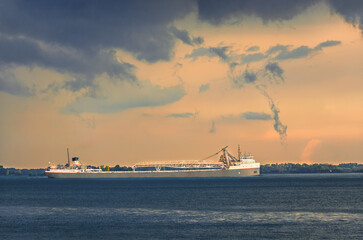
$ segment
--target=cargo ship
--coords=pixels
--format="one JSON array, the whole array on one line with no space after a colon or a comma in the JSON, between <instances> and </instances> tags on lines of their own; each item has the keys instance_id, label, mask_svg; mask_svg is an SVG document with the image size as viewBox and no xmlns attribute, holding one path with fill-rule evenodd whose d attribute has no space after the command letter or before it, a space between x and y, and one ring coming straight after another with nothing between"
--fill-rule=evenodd
<instances>
[{"instance_id":1,"label":"cargo ship","mask_svg":"<svg viewBox=\"0 0 363 240\"><path fill-rule=\"evenodd\" d=\"M260 163L256 162L251 154L241 154L239 145L238 148L238 156L237 158L228 152L227 146L216 153L208 157L201 160L162 161L144 162L139 163L132 166L130 171L104 171L99 168L95 169L81 164L78 157L73 157L70 163L68 148L67 150L68 160L68 164L48 167L45 172L49 178L199 178L238 177L255 176L260 174ZM209 159L221 153L218 161L213 161Z\"/></svg>"}]
</instances>

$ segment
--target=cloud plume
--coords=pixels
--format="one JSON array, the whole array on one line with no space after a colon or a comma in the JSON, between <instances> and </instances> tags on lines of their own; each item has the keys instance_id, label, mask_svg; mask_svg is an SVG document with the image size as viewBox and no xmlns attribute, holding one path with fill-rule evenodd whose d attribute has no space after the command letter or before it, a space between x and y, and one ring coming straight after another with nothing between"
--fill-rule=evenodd
<instances>
[{"instance_id":1,"label":"cloud plume","mask_svg":"<svg viewBox=\"0 0 363 240\"><path fill-rule=\"evenodd\" d=\"M271 112L273 117L274 123L274 127L275 131L279 134L281 143L285 143L286 142L287 134L287 125L284 125L281 121L279 115L280 111L276 105L273 100L267 92L260 86L256 86L257 89L268 99Z\"/></svg>"}]
</instances>

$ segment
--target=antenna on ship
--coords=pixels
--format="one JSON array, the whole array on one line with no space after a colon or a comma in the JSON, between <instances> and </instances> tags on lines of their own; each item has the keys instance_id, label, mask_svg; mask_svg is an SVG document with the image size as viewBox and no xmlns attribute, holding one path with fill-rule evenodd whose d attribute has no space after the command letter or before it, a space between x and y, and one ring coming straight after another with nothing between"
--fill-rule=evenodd
<instances>
[{"instance_id":1,"label":"antenna on ship","mask_svg":"<svg viewBox=\"0 0 363 240\"><path fill-rule=\"evenodd\" d=\"M68 162L68 167L70 167L70 163L69 154L69 148L67 148L67 152Z\"/></svg>"},{"instance_id":2,"label":"antenna on ship","mask_svg":"<svg viewBox=\"0 0 363 240\"><path fill-rule=\"evenodd\" d=\"M238 158L240 161L241 157L240 145L238 143Z\"/></svg>"}]
</instances>

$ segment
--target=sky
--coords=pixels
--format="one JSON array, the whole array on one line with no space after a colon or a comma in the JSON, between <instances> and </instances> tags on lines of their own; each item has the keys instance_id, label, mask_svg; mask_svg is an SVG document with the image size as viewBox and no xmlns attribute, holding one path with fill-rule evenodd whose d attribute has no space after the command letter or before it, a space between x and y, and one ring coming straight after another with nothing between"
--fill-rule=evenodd
<instances>
[{"instance_id":1,"label":"sky","mask_svg":"<svg viewBox=\"0 0 363 240\"><path fill-rule=\"evenodd\" d=\"M21 168L43 168L51 164L66 163L66 148L70 148L71 156L78 156L83 163L91 165L129 166L141 161L202 159L228 145L231 153L236 155L238 143L243 152L252 153L260 164L277 163L330 163L363 162L363 0L277 0L273 1L255 0L203 0L167 1L151 0L121 1L69 0L51 1L1 0L0 5L0 165Z\"/></svg>"}]
</instances>

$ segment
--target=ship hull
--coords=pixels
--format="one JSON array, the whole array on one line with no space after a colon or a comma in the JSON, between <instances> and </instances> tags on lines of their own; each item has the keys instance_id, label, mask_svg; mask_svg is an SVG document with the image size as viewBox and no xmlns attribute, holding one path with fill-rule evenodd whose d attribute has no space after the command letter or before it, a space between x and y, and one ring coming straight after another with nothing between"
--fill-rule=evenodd
<instances>
[{"instance_id":1,"label":"ship hull","mask_svg":"<svg viewBox=\"0 0 363 240\"><path fill-rule=\"evenodd\" d=\"M46 175L50 178L206 178L227 177L231 177L236 178L240 177L255 176L260 174L260 168L252 168L250 169L236 169L230 170L226 169L216 170L195 170L173 171L108 171L88 173L86 172L66 172L46 171Z\"/></svg>"}]
</instances>

